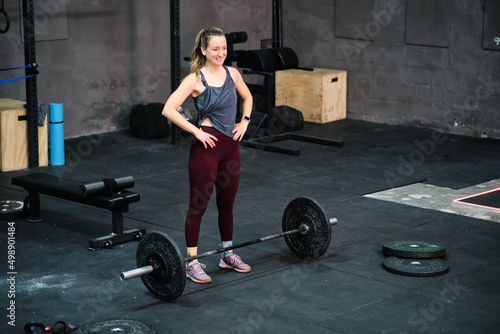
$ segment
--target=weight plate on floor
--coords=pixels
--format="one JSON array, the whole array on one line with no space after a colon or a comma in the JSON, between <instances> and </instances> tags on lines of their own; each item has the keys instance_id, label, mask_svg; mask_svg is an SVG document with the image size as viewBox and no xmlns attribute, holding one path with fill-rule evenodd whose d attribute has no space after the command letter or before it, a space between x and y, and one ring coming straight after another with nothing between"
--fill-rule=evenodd
<instances>
[{"instance_id":1,"label":"weight plate on floor","mask_svg":"<svg viewBox=\"0 0 500 334\"><path fill-rule=\"evenodd\" d=\"M78 330L78 333L83 334L112 334L116 333L139 334L155 334L157 333L154 328L144 323L128 319L118 319L116 320L107 320L90 323L82 325Z\"/></svg>"},{"instance_id":2,"label":"weight plate on floor","mask_svg":"<svg viewBox=\"0 0 500 334\"><path fill-rule=\"evenodd\" d=\"M282 230L284 232L299 228L303 224L307 225L308 230L305 234L301 232L284 236L287 244L291 251L301 258L317 258L325 253L329 246L331 238L331 225L323 210L315 200L310 198L303 197L295 199L288 204L284 212L282 220Z\"/></svg>"},{"instance_id":3,"label":"weight plate on floor","mask_svg":"<svg viewBox=\"0 0 500 334\"><path fill-rule=\"evenodd\" d=\"M172 301L179 297L183 292L186 284L186 276L184 260L178 247L174 241L165 233L155 231L146 234L140 241L137 249L136 258L138 268L158 263L159 269L153 273L141 276L142 281L147 288L156 298L167 301Z\"/></svg>"},{"instance_id":4,"label":"weight plate on floor","mask_svg":"<svg viewBox=\"0 0 500 334\"><path fill-rule=\"evenodd\" d=\"M392 256L410 258L436 258L445 256L446 249L444 246L426 242L414 241L391 241L393 242L388 242L383 245L383 253L388 256Z\"/></svg>"},{"instance_id":5,"label":"weight plate on floor","mask_svg":"<svg viewBox=\"0 0 500 334\"><path fill-rule=\"evenodd\" d=\"M402 275L409 276L426 277L430 276L434 276L446 273L449 268L445 261L438 259L413 259L407 258L389 257L384 260L383 265L385 269L391 272Z\"/></svg>"},{"instance_id":6,"label":"weight plate on floor","mask_svg":"<svg viewBox=\"0 0 500 334\"><path fill-rule=\"evenodd\" d=\"M12 200L1 200L0 203L0 219L3 220L13 220L23 218L25 215L23 210L24 204L22 201Z\"/></svg>"}]
</instances>

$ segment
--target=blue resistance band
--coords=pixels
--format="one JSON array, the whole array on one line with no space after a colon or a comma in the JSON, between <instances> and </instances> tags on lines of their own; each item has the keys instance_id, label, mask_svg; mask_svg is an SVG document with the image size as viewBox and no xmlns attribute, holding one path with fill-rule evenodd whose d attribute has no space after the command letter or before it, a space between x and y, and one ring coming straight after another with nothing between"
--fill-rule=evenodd
<instances>
[{"instance_id":1,"label":"blue resistance band","mask_svg":"<svg viewBox=\"0 0 500 334\"><path fill-rule=\"evenodd\" d=\"M0 71L4 71L18 69L32 67L34 66L28 65L26 66L13 67L7 68L0 68Z\"/></svg>"},{"instance_id":2,"label":"blue resistance band","mask_svg":"<svg viewBox=\"0 0 500 334\"><path fill-rule=\"evenodd\" d=\"M32 74L34 75L31 75L20 77L8 79L2 80L0 80L0 84L2 84L15 81L24 79L36 76L36 75Z\"/></svg>"},{"instance_id":3,"label":"blue resistance band","mask_svg":"<svg viewBox=\"0 0 500 334\"><path fill-rule=\"evenodd\" d=\"M0 84L8 83L11 82L28 78L36 76L36 74L31 74L31 75L14 78L2 80L0 80ZM5 68L1 68L0 71L15 70L15 69L30 68L35 68L34 66L30 65L26 66L15 67Z\"/></svg>"}]
</instances>

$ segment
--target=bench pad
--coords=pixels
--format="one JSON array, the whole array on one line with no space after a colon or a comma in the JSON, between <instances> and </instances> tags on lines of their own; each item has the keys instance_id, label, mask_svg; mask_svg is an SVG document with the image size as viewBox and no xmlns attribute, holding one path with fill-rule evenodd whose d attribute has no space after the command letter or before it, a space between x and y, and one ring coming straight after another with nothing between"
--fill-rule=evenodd
<instances>
[{"instance_id":1,"label":"bench pad","mask_svg":"<svg viewBox=\"0 0 500 334\"><path fill-rule=\"evenodd\" d=\"M35 173L12 178L12 184L22 187L28 191L60 198L112 210L140 200L140 194L124 190L122 190L119 195L115 195L107 193L84 197L80 190L80 186L86 182L66 178L62 178L57 176L45 173Z\"/></svg>"}]
</instances>

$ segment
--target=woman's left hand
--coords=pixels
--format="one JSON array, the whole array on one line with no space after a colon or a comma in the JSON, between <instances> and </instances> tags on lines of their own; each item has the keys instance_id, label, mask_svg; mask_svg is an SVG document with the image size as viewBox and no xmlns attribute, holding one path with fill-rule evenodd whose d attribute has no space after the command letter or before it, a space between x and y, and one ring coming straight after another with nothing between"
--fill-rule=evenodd
<instances>
[{"instance_id":1,"label":"woman's left hand","mask_svg":"<svg viewBox=\"0 0 500 334\"><path fill-rule=\"evenodd\" d=\"M236 124L235 127L232 132L234 136L233 135L233 140L236 141L241 141L243 138L244 134L245 134L249 123L248 122L244 120L239 123Z\"/></svg>"}]
</instances>

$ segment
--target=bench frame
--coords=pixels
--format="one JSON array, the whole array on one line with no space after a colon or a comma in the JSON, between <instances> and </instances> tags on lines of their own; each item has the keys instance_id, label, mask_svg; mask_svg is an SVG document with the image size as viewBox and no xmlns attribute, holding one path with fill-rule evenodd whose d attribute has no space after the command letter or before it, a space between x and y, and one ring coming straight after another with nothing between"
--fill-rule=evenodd
<instances>
[{"instance_id":1,"label":"bench frame","mask_svg":"<svg viewBox=\"0 0 500 334\"><path fill-rule=\"evenodd\" d=\"M117 195L107 193L85 198L81 196L77 196L72 192L63 192L59 190L66 185L70 188L74 188L75 185L84 184L83 182L67 179L63 179L50 174L40 173L36 173L12 178L12 184L23 187L29 194L25 201L28 213L28 217L27 221L34 223L44 222L44 220L41 216L40 194L50 196L110 210L112 214L112 233L107 235L89 240L89 250L98 250L104 248L110 248L114 245L130 241L139 239L146 234L146 229L142 228L137 228L124 230L124 218L123 214L129 211L129 204L140 200L139 194L127 190L123 190ZM33 184L30 180L32 178L47 179L46 185ZM55 180L59 180L54 188L47 185Z\"/></svg>"}]
</instances>

